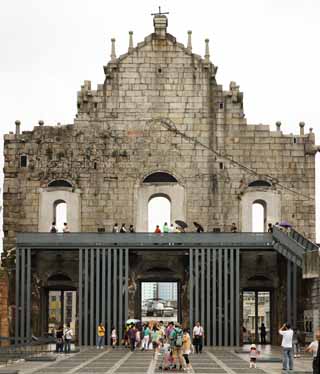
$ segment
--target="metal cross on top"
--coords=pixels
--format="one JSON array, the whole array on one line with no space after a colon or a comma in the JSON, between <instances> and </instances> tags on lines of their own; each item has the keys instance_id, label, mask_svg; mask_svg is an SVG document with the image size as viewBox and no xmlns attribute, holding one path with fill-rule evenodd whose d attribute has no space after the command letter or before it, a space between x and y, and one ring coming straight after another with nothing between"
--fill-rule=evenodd
<instances>
[{"instance_id":1,"label":"metal cross on top","mask_svg":"<svg viewBox=\"0 0 320 374\"><path fill-rule=\"evenodd\" d=\"M161 8L159 5L159 12L157 13L153 13L150 15L155 16L159 16L169 14L169 12L161 12Z\"/></svg>"}]
</instances>

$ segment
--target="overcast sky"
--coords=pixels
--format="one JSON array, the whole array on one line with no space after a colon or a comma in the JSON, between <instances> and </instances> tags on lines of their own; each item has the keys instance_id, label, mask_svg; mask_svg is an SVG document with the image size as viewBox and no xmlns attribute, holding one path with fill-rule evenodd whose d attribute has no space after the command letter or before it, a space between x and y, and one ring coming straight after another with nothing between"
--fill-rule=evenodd
<instances>
[{"instance_id":1,"label":"overcast sky","mask_svg":"<svg viewBox=\"0 0 320 374\"><path fill-rule=\"evenodd\" d=\"M30 130L41 118L47 124L72 123L76 112L76 94L84 80L92 80L93 87L104 81L103 67L110 59L110 39L115 36L117 55L125 53L128 47L128 30L134 31L134 44L141 41L154 30L150 13L157 11L159 4L164 11L170 11L168 32L175 36L179 42L186 44L188 29L193 31L193 52L204 55L204 38L210 38L211 61L218 67L217 81L227 89L231 80L236 81L244 93L244 105L248 124L269 124L275 130L275 122L280 119L284 133L299 134L299 121L306 121L306 132L312 126L317 136L317 143L320 144L320 94L320 48L320 0L314 0L222 0L188 2L177 0L148 1L68 0L0 0L0 83L1 133L14 132L14 120L19 119L22 123L22 130ZM320 228L318 219L318 241L320 241Z\"/></svg>"}]
</instances>

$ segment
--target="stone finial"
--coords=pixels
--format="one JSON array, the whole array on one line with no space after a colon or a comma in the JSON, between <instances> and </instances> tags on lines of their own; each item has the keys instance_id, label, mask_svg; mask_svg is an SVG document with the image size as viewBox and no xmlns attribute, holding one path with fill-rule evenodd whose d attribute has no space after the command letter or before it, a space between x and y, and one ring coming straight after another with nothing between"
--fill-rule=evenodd
<instances>
[{"instance_id":1,"label":"stone finial","mask_svg":"<svg viewBox=\"0 0 320 374\"><path fill-rule=\"evenodd\" d=\"M111 62L115 62L116 60L115 44L116 39L114 38L112 38L111 41L111 53L110 58L111 56Z\"/></svg>"},{"instance_id":2,"label":"stone finial","mask_svg":"<svg viewBox=\"0 0 320 374\"><path fill-rule=\"evenodd\" d=\"M205 39L205 54L204 59L205 57L205 63L207 63L208 65L210 57L209 48L209 39Z\"/></svg>"},{"instance_id":3,"label":"stone finial","mask_svg":"<svg viewBox=\"0 0 320 374\"><path fill-rule=\"evenodd\" d=\"M16 128L15 129L15 133L16 135L20 135L20 128L21 122L18 120L16 120L15 123Z\"/></svg>"},{"instance_id":4,"label":"stone finial","mask_svg":"<svg viewBox=\"0 0 320 374\"><path fill-rule=\"evenodd\" d=\"M276 122L277 131L280 132L281 124L281 122L279 121Z\"/></svg>"},{"instance_id":5,"label":"stone finial","mask_svg":"<svg viewBox=\"0 0 320 374\"><path fill-rule=\"evenodd\" d=\"M188 39L187 48L190 53L192 50L192 32L190 29L188 32Z\"/></svg>"},{"instance_id":6,"label":"stone finial","mask_svg":"<svg viewBox=\"0 0 320 374\"><path fill-rule=\"evenodd\" d=\"M38 122L39 126L43 126L44 125L44 121L43 120L39 120Z\"/></svg>"},{"instance_id":7,"label":"stone finial","mask_svg":"<svg viewBox=\"0 0 320 374\"><path fill-rule=\"evenodd\" d=\"M309 128L310 135L311 134L313 133L313 128Z\"/></svg>"},{"instance_id":8,"label":"stone finial","mask_svg":"<svg viewBox=\"0 0 320 374\"><path fill-rule=\"evenodd\" d=\"M165 38L167 30L168 22L168 21L167 17L163 14L155 14L154 17L153 22L154 24L155 34L161 38Z\"/></svg>"},{"instance_id":9,"label":"stone finial","mask_svg":"<svg viewBox=\"0 0 320 374\"><path fill-rule=\"evenodd\" d=\"M131 52L133 49L133 31L129 31L129 45L128 52Z\"/></svg>"},{"instance_id":10,"label":"stone finial","mask_svg":"<svg viewBox=\"0 0 320 374\"><path fill-rule=\"evenodd\" d=\"M300 130L300 134L301 136L304 135L304 130L305 122L300 122L299 124Z\"/></svg>"}]
</instances>

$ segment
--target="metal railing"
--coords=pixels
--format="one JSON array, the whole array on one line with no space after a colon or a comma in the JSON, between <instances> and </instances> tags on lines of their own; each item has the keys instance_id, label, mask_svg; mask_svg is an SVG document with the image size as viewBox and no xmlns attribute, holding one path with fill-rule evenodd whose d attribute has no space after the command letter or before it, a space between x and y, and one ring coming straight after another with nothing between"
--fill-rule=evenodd
<instances>
[{"instance_id":1,"label":"metal railing","mask_svg":"<svg viewBox=\"0 0 320 374\"><path fill-rule=\"evenodd\" d=\"M247 232L227 233L223 232L219 233L164 233L160 234L150 233L84 233L17 233L17 247L24 247L44 249L49 248L72 248L77 249L83 247L126 247L130 248L164 246L169 248L173 246L188 247L197 246L204 247L213 246L222 247L226 246L243 247L268 247L272 246L272 234L268 233L245 233Z\"/></svg>"},{"instance_id":2,"label":"metal railing","mask_svg":"<svg viewBox=\"0 0 320 374\"><path fill-rule=\"evenodd\" d=\"M288 233L289 236L293 239L299 244L304 247L306 251L315 251L315 250L319 251L319 247L314 243L295 230L294 229L290 229L290 230Z\"/></svg>"},{"instance_id":3,"label":"metal railing","mask_svg":"<svg viewBox=\"0 0 320 374\"><path fill-rule=\"evenodd\" d=\"M9 343L9 345L0 347L0 364L7 364L13 361L35 357L40 357L46 353L54 353L56 349L55 338L39 338L35 341L29 343L13 344L10 343L15 339L4 337L0 337L0 341L5 341Z\"/></svg>"}]
</instances>

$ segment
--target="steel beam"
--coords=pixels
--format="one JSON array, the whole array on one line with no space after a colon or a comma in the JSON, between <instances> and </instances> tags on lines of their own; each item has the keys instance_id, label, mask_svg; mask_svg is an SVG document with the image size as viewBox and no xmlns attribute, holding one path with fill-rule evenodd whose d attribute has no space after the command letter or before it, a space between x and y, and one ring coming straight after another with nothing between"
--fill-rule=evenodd
<instances>
[{"instance_id":1,"label":"steel beam","mask_svg":"<svg viewBox=\"0 0 320 374\"><path fill-rule=\"evenodd\" d=\"M21 319L20 332L21 342L25 344L25 284L25 248L22 248L21 251Z\"/></svg>"},{"instance_id":2,"label":"steel beam","mask_svg":"<svg viewBox=\"0 0 320 374\"><path fill-rule=\"evenodd\" d=\"M206 271L206 324L205 328L206 332L206 343L209 347L211 344L211 332L213 328L212 326L212 322L210 317L211 313L211 301L210 303L211 297L211 258L210 253L211 255L211 251L208 247L206 250L206 266L207 264Z\"/></svg>"},{"instance_id":3,"label":"steel beam","mask_svg":"<svg viewBox=\"0 0 320 374\"><path fill-rule=\"evenodd\" d=\"M18 344L20 339L19 340L20 334L20 248L16 246L16 279L15 300L16 308L15 313L15 344Z\"/></svg>"},{"instance_id":4,"label":"steel beam","mask_svg":"<svg viewBox=\"0 0 320 374\"><path fill-rule=\"evenodd\" d=\"M217 272L216 266L217 256L217 251L216 249L212 249L212 327L213 325L212 334L212 343L215 347L217 344L217 332L216 334L217 326L217 316L216 312L217 308L217 276L216 278Z\"/></svg>"},{"instance_id":5,"label":"steel beam","mask_svg":"<svg viewBox=\"0 0 320 374\"><path fill-rule=\"evenodd\" d=\"M239 346L240 344L240 251L238 247L235 251L236 251L236 281L235 292L236 312L235 310L236 316L236 345Z\"/></svg>"},{"instance_id":6,"label":"steel beam","mask_svg":"<svg viewBox=\"0 0 320 374\"><path fill-rule=\"evenodd\" d=\"M218 345L221 346L223 341L222 338L223 329L222 326L222 253L223 249L220 248L218 251L218 313L219 311L218 320Z\"/></svg>"},{"instance_id":7,"label":"steel beam","mask_svg":"<svg viewBox=\"0 0 320 374\"><path fill-rule=\"evenodd\" d=\"M85 271L84 290L84 314L83 312L84 318L84 345L88 345L88 320L89 316L88 301L88 296L89 284L88 286L89 280L89 276L88 271L89 271L88 267L89 267L88 259L89 253L89 249L85 247Z\"/></svg>"},{"instance_id":8,"label":"steel beam","mask_svg":"<svg viewBox=\"0 0 320 374\"><path fill-rule=\"evenodd\" d=\"M198 258L199 250L197 249L194 250L195 254L195 277L194 281L195 285L195 322L199 321L199 256Z\"/></svg>"},{"instance_id":9,"label":"steel beam","mask_svg":"<svg viewBox=\"0 0 320 374\"><path fill-rule=\"evenodd\" d=\"M26 334L27 342L31 342L31 301L32 303L31 297L32 293L31 272L31 250L29 247L27 250L27 278L26 283L27 291L26 312Z\"/></svg>"},{"instance_id":10,"label":"steel beam","mask_svg":"<svg viewBox=\"0 0 320 374\"><path fill-rule=\"evenodd\" d=\"M194 298L193 290L194 292L194 286L193 267L193 250L191 247L189 250L189 317L190 331L192 332L194 322L193 318Z\"/></svg>"},{"instance_id":11,"label":"steel beam","mask_svg":"<svg viewBox=\"0 0 320 374\"><path fill-rule=\"evenodd\" d=\"M79 250L79 268L78 293L79 297L78 304L79 325L79 333L78 331L79 337L79 346L83 345L83 288L82 290L83 284L83 250L81 247Z\"/></svg>"}]
</instances>

